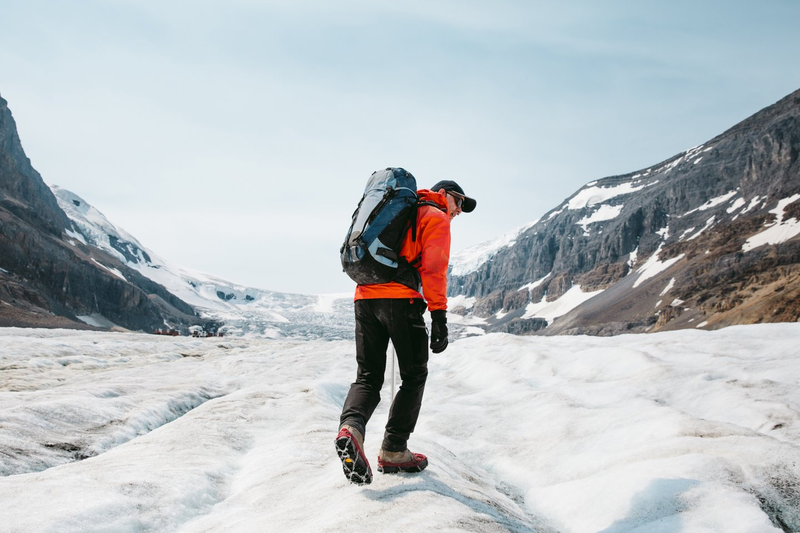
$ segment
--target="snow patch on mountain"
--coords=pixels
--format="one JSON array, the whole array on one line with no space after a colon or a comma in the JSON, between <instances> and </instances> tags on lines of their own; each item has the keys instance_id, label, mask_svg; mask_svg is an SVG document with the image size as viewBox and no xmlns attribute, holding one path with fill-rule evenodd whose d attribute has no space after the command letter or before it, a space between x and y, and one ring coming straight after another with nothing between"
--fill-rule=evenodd
<instances>
[{"instance_id":1,"label":"snow patch on mountain","mask_svg":"<svg viewBox=\"0 0 800 533\"><path fill-rule=\"evenodd\" d=\"M684 152L670 162L657 169L653 172L657 174L659 173L666 174L668 173L682 163L689 162L696 164L702 159L702 153L706 152L714 148L712 146L703 150L703 145L699 145ZM691 160L694 158L698 158L693 161Z\"/></svg>"},{"instance_id":2,"label":"snow patch on mountain","mask_svg":"<svg viewBox=\"0 0 800 533\"><path fill-rule=\"evenodd\" d=\"M715 216L711 216L706 222L705 226L685 240L689 241L694 240L707 230L713 226L715 222L716 218Z\"/></svg>"},{"instance_id":3,"label":"snow patch on mountain","mask_svg":"<svg viewBox=\"0 0 800 533\"><path fill-rule=\"evenodd\" d=\"M527 305L523 319L542 318L546 320L550 325L557 318L564 315L581 304L603 292L603 290L588 292L584 292L580 289L580 285L576 284L555 301L547 302L545 294L539 302L532 302Z\"/></svg>"},{"instance_id":4,"label":"snow patch on mountain","mask_svg":"<svg viewBox=\"0 0 800 533\"><path fill-rule=\"evenodd\" d=\"M671 291L675 284L676 280L676 278L671 278L671 279L667 286L661 291L660 296L664 296L666 294Z\"/></svg>"},{"instance_id":5,"label":"snow patch on mountain","mask_svg":"<svg viewBox=\"0 0 800 533\"><path fill-rule=\"evenodd\" d=\"M740 197L735 200L731 205L731 206L726 209L727 214L731 214L743 207L746 203L744 199Z\"/></svg>"},{"instance_id":6,"label":"snow patch on mountain","mask_svg":"<svg viewBox=\"0 0 800 533\"><path fill-rule=\"evenodd\" d=\"M742 248L745 253L761 246L769 244L772 245L784 242L800 234L800 221L795 218L789 218L784 220L785 211L787 206L800 199L800 194L796 194L790 197L780 200L775 208L769 211L776 216L776 221L768 224L766 229L759 233L749 238L745 243Z\"/></svg>"},{"instance_id":7,"label":"snow patch on mountain","mask_svg":"<svg viewBox=\"0 0 800 533\"><path fill-rule=\"evenodd\" d=\"M738 190L732 190L727 193L711 199L706 202L700 206L685 213L683 216L686 216L695 212L707 210L717 206L726 202L738 194Z\"/></svg>"},{"instance_id":8,"label":"snow patch on mountain","mask_svg":"<svg viewBox=\"0 0 800 533\"><path fill-rule=\"evenodd\" d=\"M661 261L658 256L662 249L663 243L656 251L636 272L639 276L634 282L633 287L635 288L642 284L646 280L650 279L667 270L673 265L685 257L683 253L676 257L663 261Z\"/></svg>"},{"instance_id":9,"label":"snow patch on mountain","mask_svg":"<svg viewBox=\"0 0 800 533\"><path fill-rule=\"evenodd\" d=\"M577 210L593 206L597 204L606 202L611 199L620 196L629 194L643 189L653 183L636 186L631 183L623 183L609 187L603 187L593 186L582 189L578 193L568 200L567 205L568 209L573 210Z\"/></svg>"},{"instance_id":10,"label":"snow patch on mountain","mask_svg":"<svg viewBox=\"0 0 800 533\"><path fill-rule=\"evenodd\" d=\"M132 236L108 221L102 213L77 195L54 184L51 189L58 201L59 206L76 225L82 237L68 232L69 236L111 252L116 256L121 256L120 252L110 244L112 238L127 242L143 249L140 243Z\"/></svg>"},{"instance_id":11,"label":"snow patch on mountain","mask_svg":"<svg viewBox=\"0 0 800 533\"><path fill-rule=\"evenodd\" d=\"M552 273L548 273L547 275L533 282L524 285L517 290L519 291L528 290L529 292L541 285L547 278L549 278Z\"/></svg>"},{"instance_id":12,"label":"snow patch on mountain","mask_svg":"<svg viewBox=\"0 0 800 533\"><path fill-rule=\"evenodd\" d=\"M602 204L596 211L580 220L575 224L582 226L585 233L587 230L587 226L591 224L603 221L612 220L618 216L622 211L624 207L623 205L613 205Z\"/></svg>"},{"instance_id":13,"label":"snow patch on mountain","mask_svg":"<svg viewBox=\"0 0 800 533\"><path fill-rule=\"evenodd\" d=\"M125 277L118 269L109 267L92 258L93 262L98 265L102 268L111 273L117 277L125 281L128 281Z\"/></svg>"}]
</instances>

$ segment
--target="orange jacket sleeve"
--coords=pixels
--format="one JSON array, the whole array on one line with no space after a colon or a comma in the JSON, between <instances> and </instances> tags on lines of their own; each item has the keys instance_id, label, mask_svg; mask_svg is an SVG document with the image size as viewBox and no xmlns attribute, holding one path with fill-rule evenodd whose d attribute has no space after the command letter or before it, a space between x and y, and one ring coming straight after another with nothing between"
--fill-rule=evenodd
<instances>
[{"instance_id":1,"label":"orange jacket sleeve","mask_svg":"<svg viewBox=\"0 0 800 533\"><path fill-rule=\"evenodd\" d=\"M422 292L430 310L447 310L447 273L449 261L451 240L450 227L450 219L446 214L431 206L421 208L424 212L420 218L418 228L418 237L421 250L421 260L418 269L422 284Z\"/></svg>"}]
</instances>

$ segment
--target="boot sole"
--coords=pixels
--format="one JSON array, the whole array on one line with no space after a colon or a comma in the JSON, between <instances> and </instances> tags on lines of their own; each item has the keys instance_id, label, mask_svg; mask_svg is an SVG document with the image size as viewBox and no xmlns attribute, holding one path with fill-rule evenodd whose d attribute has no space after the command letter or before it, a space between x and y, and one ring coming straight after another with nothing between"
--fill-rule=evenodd
<instances>
[{"instance_id":1,"label":"boot sole","mask_svg":"<svg viewBox=\"0 0 800 533\"><path fill-rule=\"evenodd\" d=\"M415 473L423 471L428 465L428 461L427 458L417 463L409 466L403 465L378 465L377 470L382 473L387 474L404 472L407 473Z\"/></svg>"},{"instance_id":2,"label":"boot sole","mask_svg":"<svg viewBox=\"0 0 800 533\"><path fill-rule=\"evenodd\" d=\"M352 483L360 485L369 484L372 482L372 471L365 457L359 452L358 447L352 437L342 436L335 439L335 445L337 453L342 463L344 473L346 478Z\"/></svg>"}]
</instances>

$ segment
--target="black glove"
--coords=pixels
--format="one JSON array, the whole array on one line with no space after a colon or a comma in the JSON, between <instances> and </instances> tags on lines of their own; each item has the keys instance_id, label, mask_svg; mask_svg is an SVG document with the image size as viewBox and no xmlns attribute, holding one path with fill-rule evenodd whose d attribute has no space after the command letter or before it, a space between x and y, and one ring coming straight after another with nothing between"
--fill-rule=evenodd
<instances>
[{"instance_id":1,"label":"black glove","mask_svg":"<svg viewBox=\"0 0 800 533\"><path fill-rule=\"evenodd\" d=\"M446 314L446 310L437 310L431 311L432 325L431 330L430 347L433 353L436 354L443 352L448 346L448 334Z\"/></svg>"}]
</instances>

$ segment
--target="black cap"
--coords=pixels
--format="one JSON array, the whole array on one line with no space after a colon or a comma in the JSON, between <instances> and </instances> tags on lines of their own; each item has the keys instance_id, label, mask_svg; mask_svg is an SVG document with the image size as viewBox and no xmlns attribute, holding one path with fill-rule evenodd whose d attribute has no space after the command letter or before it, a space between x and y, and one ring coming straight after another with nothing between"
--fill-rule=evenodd
<instances>
[{"instance_id":1,"label":"black cap","mask_svg":"<svg viewBox=\"0 0 800 533\"><path fill-rule=\"evenodd\" d=\"M476 202L473 198L467 197L462 188L455 181L449 180L442 180L435 184L430 190L437 192L441 189L454 192L464 197L464 199L461 208L462 211L468 213L473 211L476 206Z\"/></svg>"}]
</instances>

